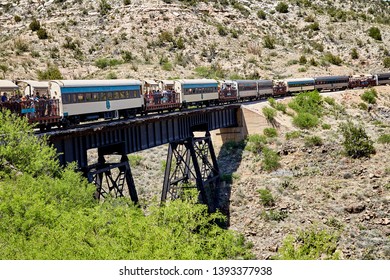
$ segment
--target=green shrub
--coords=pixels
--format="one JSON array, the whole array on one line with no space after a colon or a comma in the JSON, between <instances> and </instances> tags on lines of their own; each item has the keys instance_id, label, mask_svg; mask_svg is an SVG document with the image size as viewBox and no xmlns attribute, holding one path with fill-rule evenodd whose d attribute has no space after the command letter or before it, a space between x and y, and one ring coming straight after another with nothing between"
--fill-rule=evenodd
<instances>
[{"instance_id":1,"label":"green shrub","mask_svg":"<svg viewBox=\"0 0 390 280\"><path fill-rule=\"evenodd\" d=\"M289 8L287 3L283 2L279 2L276 6L275 9L277 12L282 13L287 13L289 12L288 8Z\"/></svg>"},{"instance_id":2,"label":"green shrub","mask_svg":"<svg viewBox=\"0 0 390 280\"><path fill-rule=\"evenodd\" d=\"M361 102L358 104L358 108L362 110L367 111L368 109L368 107L366 103L362 102Z\"/></svg>"},{"instance_id":3,"label":"green shrub","mask_svg":"<svg viewBox=\"0 0 390 280\"><path fill-rule=\"evenodd\" d=\"M265 221L275 221L279 222L284 220L288 217L288 213L287 211L279 210L272 210L272 209L268 211L263 210L261 214L262 218L264 218Z\"/></svg>"},{"instance_id":4,"label":"green shrub","mask_svg":"<svg viewBox=\"0 0 390 280\"><path fill-rule=\"evenodd\" d=\"M263 41L263 46L266 48L270 49L274 49L275 47L276 40L274 36L270 35L269 36L268 34L264 36Z\"/></svg>"},{"instance_id":5,"label":"green shrub","mask_svg":"<svg viewBox=\"0 0 390 280\"><path fill-rule=\"evenodd\" d=\"M19 38L18 38L14 41L14 45L17 51L17 52L21 52L22 53L28 51L29 47L28 43L25 41Z\"/></svg>"},{"instance_id":6,"label":"green shrub","mask_svg":"<svg viewBox=\"0 0 390 280\"><path fill-rule=\"evenodd\" d=\"M298 113L297 115L293 117L293 124L298 127L302 129L309 129L317 126L319 122L319 121L318 117L309 113Z\"/></svg>"},{"instance_id":7,"label":"green shrub","mask_svg":"<svg viewBox=\"0 0 390 280\"><path fill-rule=\"evenodd\" d=\"M118 65L122 63L120 60L114 59L102 58L100 58L95 61L95 66L96 66L101 69L104 69L110 66L113 66Z\"/></svg>"},{"instance_id":8,"label":"green shrub","mask_svg":"<svg viewBox=\"0 0 390 280\"><path fill-rule=\"evenodd\" d=\"M377 40L381 41L382 39L381 33L379 28L377 27L370 27L370 29L368 31L368 35L372 38L376 40Z\"/></svg>"},{"instance_id":9,"label":"green shrub","mask_svg":"<svg viewBox=\"0 0 390 280\"><path fill-rule=\"evenodd\" d=\"M267 145L267 140L266 136L257 134L252 134L247 137L247 143L245 149L254 153L256 153L260 152L263 148L266 143Z\"/></svg>"},{"instance_id":10,"label":"green shrub","mask_svg":"<svg viewBox=\"0 0 390 280\"><path fill-rule=\"evenodd\" d=\"M256 191L258 192L260 197L260 201L262 205L268 207L266 206L271 207L275 205L275 200L270 190L266 189L260 189Z\"/></svg>"},{"instance_id":11,"label":"green shrub","mask_svg":"<svg viewBox=\"0 0 390 280\"><path fill-rule=\"evenodd\" d=\"M339 238L339 234L335 232L329 232L325 230L321 230L313 228L306 230L301 230L296 237L289 235L284 239L283 244L278 251L277 255L273 257L273 259L286 260L318 260L322 259L331 260L336 260L340 258L340 254L337 250L337 245Z\"/></svg>"},{"instance_id":12,"label":"green shrub","mask_svg":"<svg viewBox=\"0 0 390 280\"><path fill-rule=\"evenodd\" d=\"M385 68L390 68L390 56L388 56L383 59L383 63Z\"/></svg>"},{"instance_id":13,"label":"green shrub","mask_svg":"<svg viewBox=\"0 0 390 280\"><path fill-rule=\"evenodd\" d=\"M36 31L40 29L41 28L41 24L40 24L39 20L38 20L34 18L33 19L31 23L30 23L29 27L32 31Z\"/></svg>"},{"instance_id":14,"label":"green shrub","mask_svg":"<svg viewBox=\"0 0 390 280\"><path fill-rule=\"evenodd\" d=\"M131 155L128 155L129 162L131 167L137 166L140 165L140 164L143 159L143 157L139 155L129 154Z\"/></svg>"},{"instance_id":15,"label":"green shrub","mask_svg":"<svg viewBox=\"0 0 390 280\"><path fill-rule=\"evenodd\" d=\"M342 64L343 60L338 56L332 54L332 53L329 52L324 55L324 61L328 62L335 65L340 66Z\"/></svg>"},{"instance_id":16,"label":"green shrub","mask_svg":"<svg viewBox=\"0 0 390 280\"><path fill-rule=\"evenodd\" d=\"M301 132L299 131L293 131L291 132L287 132L285 135L286 140L295 139L300 137L301 136Z\"/></svg>"},{"instance_id":17,"label":"green shrub","mask_svg":"<svg viewBox=\"0 0 390 280\"><path fill-rule=\"evenodd\" d=\"M110 72L106 75L106 79L117 79L118 78L116 73L114 72Z\"/></svg>"},{"instance_id":18,"label":"green shrub","mask_svg":"<svg viewBox=\"0 0 390 280\"><path fill-rule=\"evenodd\" d=\"M390 144L390 134L383 134L378 138L377 142L381 144Z\"/></svg>"},{"instance_id":19,"label":"green shrub","mask_svg":"<svg viewBox=\"0 0 390 280\"><path fill-rule=\"evenodd\" d=\"M262 19L263 20L267 19L266 18L266 14L264 10L258 10L257 13L258 18Z\"/></svg>"},{"instance_id":20,"label":"green shrub","mask_svg":"<svg viewBox=\"0 0 390 280\"><path fill-rule=\"evenodd\" d=\"M18 15L15 15L14 17L14 21L17 22L21 22L22 18Z\"/></svg>"},{"instance_id":21,"label":"green shrub","mask_svg":"<svg viewBox=\"0 0 390 280\"><path fill-rule=\"evenodd\" d=\"M46 29L42 28L41 28L37 31L37 35L39 39L48 39L48 34Z\"/></svg>"},{"instance_id":22,"label":"green shrub","mask_svg":"<svg viewBox=\"0 0 390 280\"><path fill-rule=\"evenodd\" d=\"M267 120L268 121L272 123L273 121L274 123L274 118L276 117L277 111L274 109L267 107L263 107L262 110L262 112Z\"/></svg>"},{"instance_id":23,"label":"green shrub","mask_svg":"<svg viewBox=\"0 0 390 280\"><path fill-rule=\"evenodd\" d=\"M106 0L100 0L99 3L99 8L98 8L100 15L104 16L104 15L108 14L108 13L112 8L108 1Z\"/></svg>"},{"instance_id":24,"label":"green shrub","mask_svg":"<svg viewBox=\"0 0 390 280\"><path fill-rule=\"evenodd\" d=\"M54 80L63 79L63 77L58 67L54 65L48 65L47 69L43 71L39 70L37 70L37 75L39 80Z\"/></svg>"},{"instance_id":25,"label":"green shrub","mask_svg":"<svg viewBox=\"0 0 390 280\"><path fill-rule=\"evenodd\" d=\"M280 167L280 157L276 152L271 149L267 147L263 147L262 151L263 155L262 166L266 171L270 171L275 170Z\"/></svg>"},{"instance_id":26,"label":"green shrub","mask_svg":"<svg viewBox=\"0 0 390 280\"><path fill-rule=\"evenodd\" d=\"M305 138L305 146L309 147L318 146L319 146L323 145L323 141L321 137L317 136L309 136Z\"/></svg>"},{"instance_id":27,"label":"green shrub","mask_svg":"<svg viewBox=\"0 0 390 280\"><path fill-rule=\"evenodd\" d=\"M334 98L328 96L327 95L324 99L325 102L330 105L334 106L336 103Z\"/></svg>"},{"instance_id":28,"label":"green shrub","mask_svg":"<svg viewBox=\"0 0 390 280\"><path fill-rule=\"evenodd\" d=\"M318 91L313 91L309 92L301 93L294 97L293 100L288 103L288 106L292 109L298 113L309 113L318 117L322 116L323 110L322 102L322 98Z\"/></svg>"},{"instance_id":29,"label":"green shrub","mask_svg":"<svg viewBox=\"0 0 390 280\"><path fill-rule=\"evenodd\" d=\"M226 27L221 24L218 24L217 27L218 34L221 36L226 36L228 35L228 31Z\"/></svg>"},{"instance_id":30,"label":"green shrub","mask_svg":"<svg viewBox=\"0 0 390 280\"><path fill-rule=\"evenodd\" d=\"M356 48L352 48L351 52L350 55L351 53L351 58L354 59L358 59L359 57L359 55Z\"/></svg>"},{"instance_id":31,"label":"green shrub","mask_svg":"<svg viewBox=\"0 0 390 280\"><path fill-rule=\"evenodd\" d=\"M264 135L268 137L277 137L278 134L276 129L274 128L265 128L263 131Z\"/></svg>"},{"instance_id":32,"label":"green shrub","mask_svg":"<svg viewBox=\"0 0 390 280\"><path fill-rule=\"evenodd\" d=\"M322 128L325 130L329 130L331 127L331 125L326 123L324 123L323 125L322 123Z\"/></svg>"},{"instance_id":33,"label":"green shrub","mask_svg":"<svg viewBox=\"0 0 390 280\"><path fill-rule=\"evenodd\" d=\"M375 153L375 150L373 146L373 142L368 136L365 131L363 127L360 126L356 126L350 121L339 126L344 138L343 145L347 155L353 158L367 157L371 154Z\"/></svg>"},{"instance_id":34,"label":"green shrub","mask_svg":"<svg viewBox=\"0 0 390 280\"><path fill-rule=\"evenodd\" d=\"M306 56L302 55L299 59L299 64L304 65L307 63L307 59Z\"/></svg>"},{"instance_id":35,"label":"green shrub","mask_svg":"<svg viewBox=\"0 0 390 280\"><path fill-rule=\"evenodd\" d=\"M362 100L370 104L375 104L376 102L377 93L375 89L373 88L368 90L367 90L360 96Z\"/></svg>"}]
</instances>

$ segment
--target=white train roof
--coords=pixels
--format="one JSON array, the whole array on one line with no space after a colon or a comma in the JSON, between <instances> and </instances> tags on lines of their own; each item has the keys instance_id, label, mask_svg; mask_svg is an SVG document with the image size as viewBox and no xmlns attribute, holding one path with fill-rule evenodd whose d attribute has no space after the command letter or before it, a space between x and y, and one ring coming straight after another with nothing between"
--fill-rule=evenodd
<instances>
[{"instance_id":1,"label":"white train roof","mask_svg":"<svg viewBox=\"0 0 390 280\"><path fill-rule=\"evenodd\" d=\"M14 83L12 81L6 80L0 80L0 91L10 91L17 90L18 88L18 86Z\"/></svg>"},{"instance_id":2,"label":"white train roof","mask_svg":"<svg viewBox=\"0 0 390 280\"><path fill-rule=\"evenodd\" d=\"M47 81L42 81L26 80L21 80L17 82L22 82L26 83L32 87L37 88L48 88L49 86L49 82Z\"/></svg>"},{"instance_id":3,"label":"white train roof","mask_svg":"<svg viewBox=\"0 0 390 280\"><path fill-rule=\"evenodd\" d=\"M181 83L182 84L202 84L215 83L219 83L215 80L213 79L185 79L181 80L175 80Z\"/></svg>"},{"instance_id":4,"label":"white train roof","mask_svg":"<svg viewBox=\"0 0 390 280\"><path fill-rule=\"evenodd\" d=\"M139 80L121 79L114 79L110 80L53 80L49 82L52 83L56 83L61 87L79 87L98 86L114 86L135 85L140 85L143 83Z\"/></svg>"}]
</instances>

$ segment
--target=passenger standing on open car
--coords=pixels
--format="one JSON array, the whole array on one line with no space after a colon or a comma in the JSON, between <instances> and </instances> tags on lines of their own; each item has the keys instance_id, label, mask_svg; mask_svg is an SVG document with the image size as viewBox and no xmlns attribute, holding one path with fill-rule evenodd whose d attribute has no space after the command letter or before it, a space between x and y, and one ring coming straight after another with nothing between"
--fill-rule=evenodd
<instances>
[{"instance_id":1,"label":"passenger standing on open car","mask_svg":"<svg viewBox=\"0 0 390 280\"><path fill-rule=\"evenodd\" d=\"M7 95L5 91L1 97L1 102L7 102L8 98L7 99Z\"/></svg>"}]
</instances>

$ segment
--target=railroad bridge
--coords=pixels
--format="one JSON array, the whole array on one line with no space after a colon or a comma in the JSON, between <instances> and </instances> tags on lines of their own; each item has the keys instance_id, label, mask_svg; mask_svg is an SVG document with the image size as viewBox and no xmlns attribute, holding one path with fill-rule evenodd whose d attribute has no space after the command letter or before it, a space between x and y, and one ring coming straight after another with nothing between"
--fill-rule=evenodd
<instances>
[{"instance_id":1,"label":"railroad bridge","mask_svg":"<svg viewBox=\"0 0 390 280\"><path fill-rule=\"evenodd\" d=\"M177 198L187 188L198 188L200 201L208 205L210 212L215 211L214 202L220 179L219 169L211 139L210 130L234 128L240 126L240 104L229 105L210 107L170 113L151 115L138 118L99 123L77 128L60 131L47 132L50 142L57 150L59 154L59 160L62 165L72 162L77 162L78 166L84 173L88 180L96 185L95 198L103 198L108 195L119 196L129 195L133 202L138 203L138 197L127 155L139 151L169 143L168 153L161 199L163 201ZM88 151L92 149L97 149L98 161L94 164L88 164ZM120 155L120 162L107 162L105 155Z\"/></svg>"}]
</instances>

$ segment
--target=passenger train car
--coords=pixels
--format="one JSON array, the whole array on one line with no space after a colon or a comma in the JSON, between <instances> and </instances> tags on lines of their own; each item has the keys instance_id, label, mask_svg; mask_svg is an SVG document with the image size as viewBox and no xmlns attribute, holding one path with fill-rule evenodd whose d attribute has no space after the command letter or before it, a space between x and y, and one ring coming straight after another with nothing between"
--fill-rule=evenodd
<instances>
[{"instance_id":1,"label":"passenger train car","mask_svg":"<svg viewBox=\"0 0 390 280\"><path fill-rule=\"evenodd\" d=\"M128 117L144 110L144 99L141 93L141 82L138 80L54 80L49 82L50 94L51 97L59 100L59 113L63 121L66 121L65 125L70 124L77 124L81 121L85 121L102 118L108 119L122 117Z\"/></svg>"},{"instance_id":2,"label":"passenger train car","mask_svg":"<svg viewBox=\"0 0 390 280\"><path fill-rule=\"evenodd\" d=\"M27 80L16 81L16 84L10 81L0 80L0 90L2 97L1 107L28 118L29 122L38 124L41 129L50 128L51 126L66 127L85 121L100 119L126 118L154 112L172 111L178 109L184 109L190 106L205 106L229 103L295 94L305 91L318 90L340 90L390 84L390 72L370 75L342 76L326 76L280 80L229 80L199 79L165 80L132 80L128 79L118 80L55 80L47 82L39 82Z\"/></svg>"}]
</instances>

